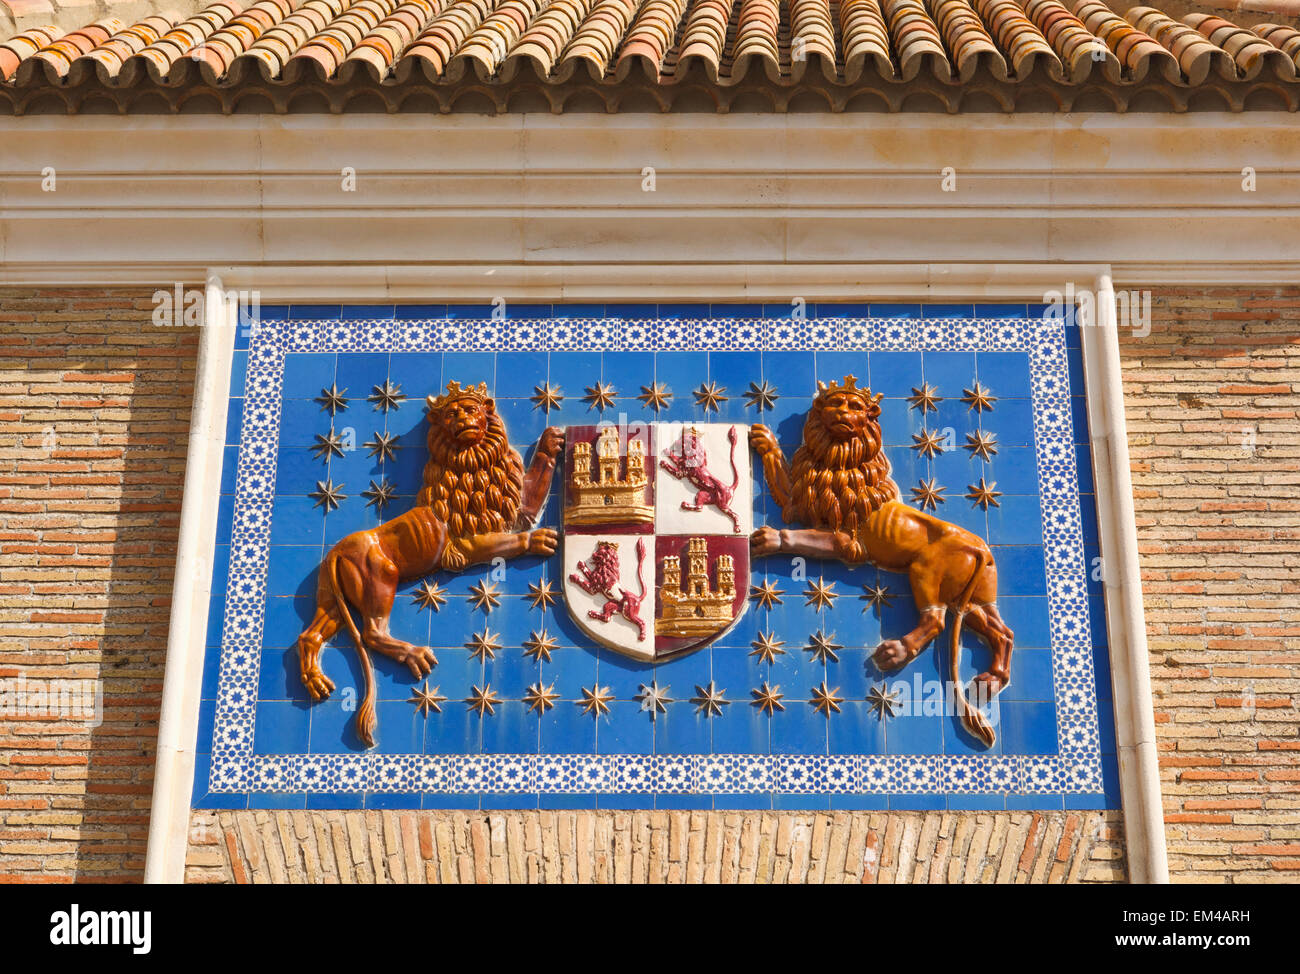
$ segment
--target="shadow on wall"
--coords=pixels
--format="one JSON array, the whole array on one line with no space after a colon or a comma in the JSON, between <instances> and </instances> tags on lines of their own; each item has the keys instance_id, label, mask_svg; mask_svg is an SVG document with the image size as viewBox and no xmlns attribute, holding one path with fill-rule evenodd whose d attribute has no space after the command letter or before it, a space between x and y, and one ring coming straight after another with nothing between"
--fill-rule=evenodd
<instances>
[{"instance_id":1,"label":"shadow on wall","mask_svg":"<svg viewBox=\"0 0 1300 974\"><path fill-rule=\"evenodd\" d=\"M0 530L11 553L0 565L0 577L22 620L15 639L0 641L0 676L102 682L102 722L87 732L87 722L54 717L5 722L5 746L24 767L0 788L11 800L0 807L0 826L34 850L30 857L8 857L0 873L43 881L130 882L142 879L198 336L196 329L160 328L150 321L152 291L2 289L0 303L8 390L0 404L16 442L12 500L0 507Z\"/></svg>"}]
</instances>

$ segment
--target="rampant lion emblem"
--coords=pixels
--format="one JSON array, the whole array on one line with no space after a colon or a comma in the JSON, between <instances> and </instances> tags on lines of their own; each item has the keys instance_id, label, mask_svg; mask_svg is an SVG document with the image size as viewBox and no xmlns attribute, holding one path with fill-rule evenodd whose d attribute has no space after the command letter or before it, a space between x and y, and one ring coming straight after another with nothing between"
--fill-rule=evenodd
<instances>
[{"instance_id":1,"label":"rampant lion emblem","mask_svg":"<svg viewBox=\"0 0 1300 974\"><path fill-rule=\"evenodd\" d=\"M647 627L640 615L641 604L647 594L643 571L646 552L644 539L637 540L637 576L640 589L638 596L627 590L619 588L620 570L618 559L618 543L605 540L598 540L587 564L578 561L575 572L568 578L589 594L602 596L606 599L601 610L588 610L588 618L606 623L617 613L637 627L640 642L646 639Z\"/></svg>"},{"instance_id":2,"label":"rampant lion emblem","mask_svg":"<svg viewBox=\"0 0 1300 974\"><path fill-rule=\"evenodd\" d=\"M736 450L738 439L736 427L732 426L727 433L731 448L730 461L733 481L729 487L709 472L707 452L696 427L684 428L678 441L666 451L660 463L662 468L675 478L686 481L696 489L694 500L681 502L680 510L690 512L699 512L706 506L713 506L732 520L734 534L741 532L740 519L731 506L733 496L739 484L740 476L736 461Z\"/></svg>"},{"instance_id":3,"label":"rampant lion emblem","mask_svg":"<svg viewBox=\"0 0 1300 974\"><path fill-rule=\"evenodd\" d=\"M987 543L973 533L902 503L884 451L879 421L881 395L856 386L856 377L849 375L842 385L821 383L804 425L803 440L790 466L771 431L761 424L751 427L751 444L763 462L767 483L786 523L811 525L802 529L758 528L750 538L753 557L784 553L836 559L853 566L867 561L885 570L907 574L921 619L918 626L900 639L885 640L875 649L874 660L883 672L899 669L913 659L943 631L948 609L957 613L950 644L950 680L959 687L960 634L964 622L988 643L993 653L989 669L974 678L981 698L987 700L1008 685L1014 634L1001 618L997 606L997 568ZM996 741L992 726L962 691L955 693L964 725L989 747Z\"/></svg>"}]
</instances>

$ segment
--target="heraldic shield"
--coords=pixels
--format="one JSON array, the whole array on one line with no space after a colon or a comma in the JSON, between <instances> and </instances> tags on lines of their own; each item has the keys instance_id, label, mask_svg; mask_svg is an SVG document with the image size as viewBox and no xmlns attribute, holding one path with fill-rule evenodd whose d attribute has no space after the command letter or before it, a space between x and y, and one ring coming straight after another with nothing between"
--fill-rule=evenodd
<instances>
[{"instance_id":1,"label":"heraldic shield","mask_svg":"<svg viewBox=\"0 0 1300 974\"><path fill-rule=\"evenodd\" d=\"M752 529L753 483L745 424L654 423L623 426L569 426L566 432L563 511L564 594L570 613L582 631L604 646L644 661L663 660L706 646L733 627L746 610L750 574L749 537Z\"/></svg>"}]
</instances>

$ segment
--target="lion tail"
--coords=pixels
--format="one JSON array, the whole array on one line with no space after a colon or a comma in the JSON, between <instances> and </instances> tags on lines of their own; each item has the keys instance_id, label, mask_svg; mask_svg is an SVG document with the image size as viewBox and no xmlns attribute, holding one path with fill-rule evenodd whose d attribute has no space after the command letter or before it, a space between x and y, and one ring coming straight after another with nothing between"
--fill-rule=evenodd
<instances>
[{"instance_id":1,"label":"lion tail","mask_svg":"<svg viewBox=\"0 0 1300 974\"><path fill-rule=\"evenodd\" d=\"M643 600L646 594L646 588L643 571L646 550L643 538L638 538L636 549L638 558L637 575L640 590L640 594L639 598Z\"/></svg>"},{"instance_id":2,"label":"lion tail","mask_svg":"<svg viewBox=\"0 0 1300 974\"><path fill-rule=\"evenodd\" d=\"M971 704L966 691L961 683L959 669L961 654L960 640L963 621L973 594L976 583L992 558L981 551L978 555L979 562L954 607L956 614L950 642L950 680L954 696L963 725L989 748L995 743L996 735L989 721L979 709Z\"/></svg>"},{"instance_id":3,"label":"lion tail","mask_svg":"<svg viewBox=\"0 0 1300 974\"><path fill-rule=\"evenodd\" d=\"M991 747L997 738L990 723L981 711L970 703L965 690L960 681L959 665L960 661L960 638L965 609L958 609L953 628L950 645L950 680L960 716L967 730L982 741L986 746Z\"/></svg>"},{"instance_id":4,"label":"lion tail","mask_svg":"<svg viewBox=\"0 0 1300 974\"><path fill-rule=\"evenodd\" d=\"M375 706L376 691L373 668L370 657L341 592L338 577L338 558L330 558L328 568L328 580L339 611L354 642L362 667L365 685L364 696L356 718L356 727L358 735L367 747L375 746L374 732L377 725Z\"/></svg>"},{"instance_id":5,"label":"lion tail","mask_svg":"<svg viewBox=\"0 0 1300 974\"><path fill-rule=\"evenodd\" d=\"M729 429L728 438L731 445L730 456L730 460L733 477L733 482L730 489L734 492L738 486L740 477L736 460L736 452L738 440L738 432L734 425Z\"/></svg>"}]
</instances>

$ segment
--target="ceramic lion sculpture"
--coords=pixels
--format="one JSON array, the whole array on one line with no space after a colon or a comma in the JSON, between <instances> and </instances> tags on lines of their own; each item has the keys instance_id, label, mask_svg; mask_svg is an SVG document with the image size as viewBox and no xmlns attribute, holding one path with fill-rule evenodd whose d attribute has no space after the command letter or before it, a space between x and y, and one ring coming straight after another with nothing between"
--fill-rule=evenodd
<instances>
[{"instance_id":1,"label":"ceramic lion sculpture","mask_svg":"<svg viewBox=\"0 0 1300 974\"><path fill-rule=\"evenodd\" d=\"M413 509L375 528L349 534L333 547L319 567L315 616L297 641L301 680L314 700L328 699L335 686L319 667L322 647L342 626L347 628L361 660L366 690L356 718L357 733L366 746L374 746L375 684L368 648L406 665L417 679L428 675L436 661L430 649L399 640L389 632L389 617L399 583L442 569L453 571L497 558L554 554L558 538L554 528L525 529L537 519L546 497L563 443L563 432L554 426L542 432L531 466L526 472L519 454L510 446L504 425L484 385L462 387L453 380L443 396L428 396L428 460L424 469L422 490ZM359 630L349 608L359 613L363 624Z\"/></svg>"},{"instance_id":2,"label":"ceramic lion sculpture","mask_svg":"<svg viewBox=\"0 0 1300 974\"><path fill-rule=\"evenodd\" d=\"M783 553L839 560L851 566L869 562L883 570L907 574L921 620L915 629L901 638L884 640L872 656L882 671L895 671L911 661L943 631L949 609L957 616L951 635L949 668L953 691L964 726L988 747L996 741L993 729L982 713L971 704L959 680L960 636L963 622L985 639L993 652L990 668L975 678L976 699L988 700L1008 685L1013 633L1000 616L996 605L997 570L988 544L973 533L902 503L882 446L880 395L857 387L855 376L846 376L843 383L821 383L803 427L803 442L789 465L772 432L762 424L751 427L751 444L763 463L767 484L787 523L808 525L797 529L758 528L751 536L751 550L755 558Z\"/></svg>"}]
</instances>

